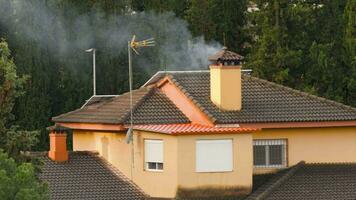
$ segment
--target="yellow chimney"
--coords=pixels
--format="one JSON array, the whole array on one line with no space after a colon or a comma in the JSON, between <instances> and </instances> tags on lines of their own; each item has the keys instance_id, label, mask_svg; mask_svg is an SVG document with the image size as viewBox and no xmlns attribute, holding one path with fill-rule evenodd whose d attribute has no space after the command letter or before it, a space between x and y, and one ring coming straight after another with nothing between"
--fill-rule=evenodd
<instances>
[{"instance_id":1,"label":"yellow chimney","mask_svg":"<svg viewBox=\"0 0 356 200\"><path fill-rule=\"evenodd\" d=\"M229 52L225 46L221 51L216 54L208 57L212 63L210 66L210 97L212 102L218 107L222 110L231 111L236 111L241 110L242 106L241 76L241 61L243 57L236 53L230 51Z\"/></svg>"}]
</instances>

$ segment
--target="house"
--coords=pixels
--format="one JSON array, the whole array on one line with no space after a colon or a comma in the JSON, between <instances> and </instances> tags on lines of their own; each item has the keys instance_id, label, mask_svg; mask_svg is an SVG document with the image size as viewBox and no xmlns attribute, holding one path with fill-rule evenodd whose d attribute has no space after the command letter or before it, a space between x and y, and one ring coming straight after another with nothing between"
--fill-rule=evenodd
<instances>
[{"instance_id":1,"label":"house","mask_svg":"<svg viewBox=\"0 0 356 200\"><path fill-rule=\"evenodd\" d=\"M315 170L312 163L322 163L328 168L328 163L356 163L356 109L339 103L305 93L248 75L241 68L241 56L224 48L220 52L208 58L212 63L207 71L176 71L158 72L140 88L132 92L133 107L132 134L127 130L131 128L130 107L130 93L114 96L94 96L81 108L52 118L56 125L66 127L72 130L74 151L83 151L96 152L151 197L173 198L177 195L192 194L196 195L205 191L223 191L228 194L245 195L251 194L249 198L261 199L260 195L272 194L281 183L289 180L301 171L294 168L305 162L306 170ZM65 148L66 133L56 134L55 129L51 135L51 149L48 156L53 160L59 162L68 160L68 153ZM254 176L276 172L276 184L267 182L252 193ZM280 170L287 171L287 176L280 175ZM278 180L282 176L282 181Z\"/></svg>"}]
</instances>

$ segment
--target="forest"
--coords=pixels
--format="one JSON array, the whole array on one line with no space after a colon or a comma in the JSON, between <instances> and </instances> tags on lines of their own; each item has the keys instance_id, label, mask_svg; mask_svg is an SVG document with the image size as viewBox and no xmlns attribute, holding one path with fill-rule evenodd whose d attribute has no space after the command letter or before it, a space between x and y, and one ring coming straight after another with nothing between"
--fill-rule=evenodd
<instances>
[{"instance_id":1,"label":"forest","mask_svg":"<svg viewBox=\"0 0 356 200\"><path fill-rule=\"evenodd\" d=\"M32 149L45 151L48 147L48 133L45 128L52 125L51 117L79 108L92 94L92 56L84 49L97 48L97 94L120 94L128 90L128 75L127 42L135 34L138 39L155 38L156 47L139 50L140 55L134 55L134 87L138 87L148 80L158 70L187 70L208 69L207 56L216 52L224 46L244 56L243 68L253 70L253 75L313 94L356 107L356 1L352 0L119 0L0 0L0 37L5 45L5 40L9 50L0 51L0 57L12 66L16 65L16 74L11 71L16 90L12 95L12 99L6 101L6 67L0 67L0 132L17 132L27 130L19 135L31 133L39 136L37 144Z\"/></svg>"}]
</instances>

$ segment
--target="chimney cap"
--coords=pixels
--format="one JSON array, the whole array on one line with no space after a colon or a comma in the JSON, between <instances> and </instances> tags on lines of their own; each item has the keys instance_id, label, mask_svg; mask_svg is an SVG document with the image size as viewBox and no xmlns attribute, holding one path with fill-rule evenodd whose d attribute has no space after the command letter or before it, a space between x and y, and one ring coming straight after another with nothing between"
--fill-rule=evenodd
<instances>
[{"instance_id":1,"label":"chimney cap","mask_svg":"<svg viewBox=\"0 0 356 200\"><path fill-rule=\"evenodd\" d=\"M229 63L240 64L244 57L234 52L228 50L228 49L225 45L220 51L215 54L208 57L208 60L215 63Z\"/></svg>"},{"instance_id":2,"label":"chimney cap","mask_svg":"<svg viewBox=\"0 0 356 200\"><path fill-rule=\"evenodd\" d=\"M70 130L70 128L60 125L56 124L53 126L47 127L46 129L50 131L61 132L66 132Z\"/></svg>"}]
</instances>

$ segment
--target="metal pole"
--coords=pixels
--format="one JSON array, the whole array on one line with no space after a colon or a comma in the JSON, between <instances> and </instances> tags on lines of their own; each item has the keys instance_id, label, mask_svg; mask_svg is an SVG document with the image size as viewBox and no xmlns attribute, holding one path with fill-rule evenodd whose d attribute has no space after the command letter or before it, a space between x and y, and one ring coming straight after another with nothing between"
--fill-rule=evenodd
<instances>
[{"instance_id":1,"label":"metal pole","mask_svg":"<svg viewBox=\"0 0 356 200\"><path fill-rule=\"evenodd\" d=\"M96 49L93 49L93 94L95 97L96 93Z\"/></svg>"},{"instance_id":2,"label":"metal pole","mask_svg":"<svg viewBox=\"0 0 356 200\"><path fill-rule=\"evenodd\" d=\"M132 89L133 81L132 66L131 49L130 42L128 42L128 49L129 65L129 83L130 99L130 126L132 129L133 125L133 110L132 112L133 104L132 106L133 102L132 91L133 87Z\"/></svg>"},{"instance_id":3,"label":"metal pole","mask_svg":"<svg viewBox=\"0 0 356 200\"><path fill-rule=\"evenodd\" d=\"M128 45L128 51L129 69L129 90L130 98L130 128L132 132L131 135L132 133L133 135L133 108L132 87L133 78L132 75L132 70L131 45L129 40ZM134 136L132 135L131 148L131 179L133 179L134 159L134 144L133 139L134 141Z\"/></svg>"}]
</instances>

